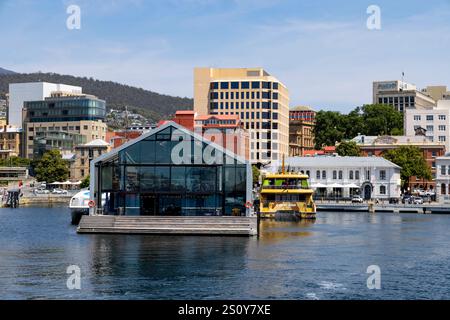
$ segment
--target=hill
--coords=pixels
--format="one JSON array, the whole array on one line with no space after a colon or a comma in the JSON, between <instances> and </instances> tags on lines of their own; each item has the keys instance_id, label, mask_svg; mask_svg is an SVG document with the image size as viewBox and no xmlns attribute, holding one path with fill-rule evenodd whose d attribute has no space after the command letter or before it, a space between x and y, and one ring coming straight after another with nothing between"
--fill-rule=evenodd
<instances>
[{"instance_id":1,"label":"hill","mask_svg":"<svg viewBox=\"0 0 450 320\"><path fill-rule=\"evenodd\" d=\"M83 93L92 94L102 99L106 100L108 109L119 109L123 110L126 105L130 111L138 113L153 121L157 121L161 119L167 119L167 117L174 114L177 110L193 108L193 100L189 98L176 97L167 95L160 94L150 91L109 81L102 81L91 78L83 77L77 77L69 75L63 75L52 73L33 73L29 74L0 74L0 97L5 95L8 91L8 85L11 83L18 83L42 81L56 83L60 83L83 87Z\"/></svg>"},{"instance_id":2,"label":"hill","mask_svg":"<svg viewBox=\"0 0 450 320\"><path fill-rule=\"evenodd\" d=\"M5 69L4 69L0 67L0 75L9 74L15 74L15 72Z\"/></svg>"}]
</instances>

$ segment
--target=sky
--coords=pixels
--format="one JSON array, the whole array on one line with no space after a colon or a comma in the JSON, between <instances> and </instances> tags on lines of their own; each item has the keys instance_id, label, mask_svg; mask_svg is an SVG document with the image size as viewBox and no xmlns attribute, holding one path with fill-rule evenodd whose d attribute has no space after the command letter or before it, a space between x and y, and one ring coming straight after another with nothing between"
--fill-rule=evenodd
<instances>
[{"instance_id":1,"label":"sky","mask_svg":"<svg viewBox=\"0 0 450 320\"><path fill-rule=\"evenodd\" d=\"M114 81L166 94L193 97L193 67L262 67L286 85L290 92L291 106L309 105L316 109L334 110L347 112L358 106L372 102L372 81L377 80L397 80L405 72L405 80L421 88L428 85L450 85L450 0L410 0L382 1L349 0L343 1L321 0L54 0L0 0L0 67L19 72L52 72ZM67 29L66 22L70 15L66 11L71 4L80 7L81 29ZM366 27L369 15L366 10L371 4L380 7L380 30L370 30Z\"/></svg>"}]
</instances>

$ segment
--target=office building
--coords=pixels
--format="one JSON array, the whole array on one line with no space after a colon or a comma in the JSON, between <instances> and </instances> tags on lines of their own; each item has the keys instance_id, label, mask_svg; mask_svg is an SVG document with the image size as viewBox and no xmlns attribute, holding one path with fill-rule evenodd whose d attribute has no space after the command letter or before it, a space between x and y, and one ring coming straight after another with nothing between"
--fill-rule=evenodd
<instances>
[{"instance_id":1,"label":"office building","mask_svg":"<svg viewBox=\"0 0 450 320\"><path fill-rule=\"evenodd\" d=\"M308 152L314 150L315 143L314 140L314 132L315 120L316 112L309 107L305 106L299 106L290 110L289 125L289 156L304 156Z\"/></svg>"},{"instance_id":2,"label":"office building","mask_svg":"<svg viewBox=\"0 0 450 320\"><path fill-rule=\"evenodd\" d=\"M426 94L432 98L436 101L443 100L449 100L450 98L450 91L448 91L446 86L427 86L426 88L422 89L422 93Z\"/></svg>"},{"instance_id":3,"label":"office building","mask_svg":"<svg viewBox=\"0 0 450 320\"><path fill-rule=\"evenodd\" d=\"M404 129L405 135L410 136L414 135L418 133L422 133L432 141L444 143L446 148L446 152L450 152L450 100L439 100L436 107L432 108L419 109L415 108L406 110L404 116Z\"/></svg>"},{"instance_id":4,"label":"office building","mask_svg":"<svg viewBox=\"0 0 450 320\"><path fill-rule=\"evenodd\" d=\"M373 82L373 104L385 104L393 106L398 111L403 112L410 108L428 108L436 105L436 101L428 95L418 90L415 85L396 80L397 81L379 81Z\"/></svg>"},{"instance_id":5,"label":"office building","mask_svg":"<svg viewBox=\"0 0 450 320\"><path fill-rule=\"evenodd\" d=\"M84 137L83 143L87 143L93 140L100 139L105 140L107 127L103 120L105 119L106 109L105 101L99 99L90 95L69 96L56 94L56 95L37 101L28 101L24 102L23 117L23 126L24 130L22 152L25 157L34 158L34 139L46 136L41 132L55 132L66 133L70 135L80 135Z\"/></svg>"},{"instance_id":6,"label":"office building","mask_svg":"<svg viewBox=\"0 0 450 320\"><path fill-rule=\"evenodd\" d=\"M252 163L267 163L273 160L281 159L281 155L288 155L289 151L289 92L284 84L261 68L195 68L194 73L194 111L202 115L238 115L250 135L250 158Z\"/></svg>"},{"instance_id":7,"label":"office building","mask_svg":"<svg viewBox=\"0 0 450 320\"><path fill-rule=\"evenodd\" d=\"M387 200L393 198L399 198L401 193L401 183L400 172L401 168L397 165L381 157L350 157L328 156L318 156L316 157L290 157L285 160L285 167L298 172L306 173L309 177L311 187L316 190L315 197L319 199L335 199L349 198L355 195L359 195L367 200L372 199L382 199ZM282 165L282 161L276 161L262 169L266 172L279 172Z\"/></svg>"},{"instance_id":8,"label":"office building","mask_svg":"<svg viewBox=\"0 0 450 320\"><path fill-rule=\"evenodd\" d=\"M244 205L252 199L252 170L249 162L175 122L167 122L159 127L97 158L91 163L90 198L99 204L99 199L104 199L104 205L98 208L104 215L209 216L248 216L252 211ZM214 162L209 159L208 154L214 154Z\"/></svg>"},{"instance_id":9,"label":"office building","mask_svg":"<svg viewBox=\"0 0 450 320\"><path fill-rule=\"evenodd\" d=\"M41 101L51 96L53 92L63 92L66 94L73 94L77 95L82 94L82 89L81 87L43 82L35 82L31 83L15 83L9 84L9 103L7 115L8 124L22 129L22 111L25 101Z\"/></svg>"}]
</instances>

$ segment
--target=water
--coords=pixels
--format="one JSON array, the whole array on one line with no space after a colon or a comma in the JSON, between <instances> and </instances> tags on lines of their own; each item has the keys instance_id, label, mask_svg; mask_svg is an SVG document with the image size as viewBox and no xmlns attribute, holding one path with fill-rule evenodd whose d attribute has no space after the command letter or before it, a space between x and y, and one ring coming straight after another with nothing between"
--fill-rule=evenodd
<instances>
[{"instance_id":1,"label":"water","mask_svg":"<svg viewBox=\"0 0 450 320\"><path fill-rule=\"evenodd\" d=\"M0 208L0 299L235 299L450 299L450 216L407 214L319 213L316 223L286 223L264 222L260 239L232 237L195 237L100 235L77 235L75 228L69 224L70 214L67 208L21 208L13 210ZM381 269L381 290L369 290L366 285L367 277L366 270L369 265L378 265ZM66 268L71 265L78 265L81 269L81 290L68 290Z\"/></svg>"}]
</instances>

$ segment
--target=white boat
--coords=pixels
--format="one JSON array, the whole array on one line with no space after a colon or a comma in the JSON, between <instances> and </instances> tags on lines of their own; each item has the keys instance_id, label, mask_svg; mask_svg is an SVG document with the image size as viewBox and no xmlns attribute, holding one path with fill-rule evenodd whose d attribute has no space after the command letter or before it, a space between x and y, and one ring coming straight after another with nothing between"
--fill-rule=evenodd
<instances>
[{"instance_id":1,"label":"white boat","mask_svg":"<svg viewBox=\"0 0 450 320\"><path fill-rule=\"evenodd\" d=\"M82 215L88 215L89 213L89 209L90 193L89 189L82 189L82 190L73 196L70 201L69 206L71 213L72 224L78 224L81 219Z\"/></svg>"}]
</instances>

